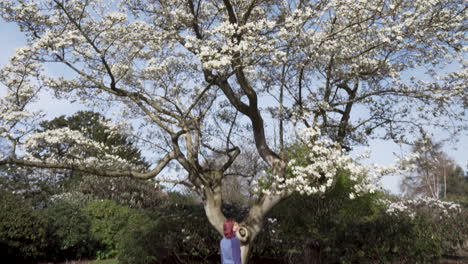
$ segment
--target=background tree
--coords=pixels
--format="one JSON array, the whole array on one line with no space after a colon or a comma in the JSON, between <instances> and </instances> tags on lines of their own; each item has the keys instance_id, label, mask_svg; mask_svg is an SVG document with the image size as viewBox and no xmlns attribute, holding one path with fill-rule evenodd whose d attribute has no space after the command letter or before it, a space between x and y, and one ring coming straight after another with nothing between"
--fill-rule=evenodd
<instances>
[{"instance_id":1,"label":"background tree","mask_svg":"<svg viewBox=\"0 0 468 264\"><path fill-rule=\"evenodd\" d=\"M467 177L465 176L462 167L456 166L454 170L453 169L449 175L448 173L447 182L447 199L468 205L468 184Z\"/></svg>"},{"instance_id":2,"label":"background tree","mask_svg":"<svg viewBox=\"0 0 468 264\"><path fill-rule=\"evenodd\" d=\"M229 202L233 204L245 206L255 202L255 196L256 194L254 190L255 184L254 180L259 178L268 168L267 164L259 157L257 151L253 147L245 146L239 156L230 167L225 174L226 177L222 184L223 192L223 201ZM246 145L254 146L254 142L249 143L246 139Z\"/></svg>"},{"instance_id":3,"label":"background tree","mask_svg":"<svg viewBox=\"0 0 468 264\"><path fill-rule=\"evenodd\" d=\"M447 191L447 187L446 183L449 175L454 173L456 167L454 163L442 150L442 143L433 141L429 135L423 134L422 138L416 141L412 149L412 150L418 157L411 162L415 168L413 172L402 180L401 189L405 194L413 197L418 196L423 196L435 198L437 199L446 197Z\"/></svg>"},{"instance_id":4,"label":"background tree","mask_svg":"<svg viewBox=\"0 0 468 264\"><path fill-rule=\"evenodd\" d=\"M254 141L258 154L268 166L267 173L255 182L258 191L243 224L245 235L242 248L244 261L255 238L262 228L265 215L280 201L295 191L308 194L324 192L332 187L337 168L349 169L355 194L373 190L368 170L354 164L342 151L375 136L404 142L410 132L419 127L432 126L443 128L454 125L454 132L466 128L467 72L463 62L466 40L466 6L463 0L444 0L436 3L423 0L367 1L328 0L324 1L213 1L159 0L108 2L51 0L47 1L4 1L0 3L0 13L5 20L16 22L28 37L28 45L19 50L0 74L0 79L8 91L1 105L1 136L9 139L11 152L0 163L60 169L69 169L107 177L133 177L182 184L193 189L202 197L209 222L222 235L222 182L226 172L244 147L246 132ZM138 130L125 129L129 133L138 134L147 147L158 155L148 170L122 161L118 155L110 154L84 158L82 154L90 151L104 154L105 147L83 136L81 132L59 129L28 135L38 116L30 113L26 107L43 86L70 100L79 99L87 105L120 110L120 118L132 123ZM39 142L53 144L60 142L77 142L63 155L40 160L28 154ZM310 128L300 133L309 152L308 158L302 161L289 161L284 153L286 144L296 139L294 126ZM161 176L167 165L175 162L188 173L177 180ZM67 76L53 77L40 70L50 63L58 63L70 70ZM224 158L214 167L206 166L213 153L220 153ZM438 71L439 66L458 62L461 69ZM276 121L273 129L266 123L269 114ZM18 147L27 154L19 156ZM425 74L413 75L426 68Z\"/></svg>"},{"instance_id":5,"label":"background tree","mask_svg":"<svg viewBox=\"0 0 468 264\"><path fill-rule=\"evenodd\" d=\"M105 145L106 154L114 155L145 169L149 166L142 156L140 151L131 140L129 135L122 133L114 133L111 126L116 125L120 125L112 122L99 113L90 111L79 111L68 117L63 115L48 121L41 122L37 132L42 133L50 130L65 129L69 129L73 131L79 131L87 137L97 142ZM67 151L72 147L69 142L58 142L54 145L46 144L42 145L38 143L37 150L31 151L37 158L46 159L52 156L62 156L73 155ZM82 155L89 157L95 157L102 154L91 149Z\"/></svg>"},{"instance_id":6,"label":"background tree","mask_svg":"<svg viewBox=\"0 0 468 264\"><path fill-rule=\"evenodd\" d=\"M463 171L446 153L442 151L442 143L433 141L429 135L423 134L421 138L414 143L412 151L418 156L409 163L415 169L403 178L400 187L403 193L409 196L414 197L422 196L431 197L437 199L441 198L445 199L462 194L465 187Z\"/></svg>"},{"instance_id":7,"label":"background tree","mask_svg":"<svg viewBox=\"0 0 468 264\"><path fill-rule=\"evenodd\" d=\"M59 186L59 182L55 178L53 173L49 171L18 166L7 165L0 168L0 189L1 191L17 195L29 201L33 208L42 208L46 206L52 196L63 191Z\"/></svg>"},{"instance_id":8,"label":"background tree","mask_svg":"<svg viewBox=\"0 0 468 264\"><path fill-rule=\"evenodd\" d=\"M468 180L468 164L467 166L467 171L465 173L466 180Z\"/></svg>"},{"instance_id":9,"label":"background tree","mask_svg":"<svg viewBox=\"0 0 468 264\"><path fill-rule=\"evenodd\" d=\"M146 181L131 178L127 179L123 178L103 178L95 175L91 175L72 170L54 170L53 175L58 179L56 185L60 186L62 192L79 192L89 196L89 199L108 199L135 207L154 207L159 203L162 197L161 189L158 185L147 180ZM113 132L110 126L113 125L111 121L98 113L90 111L79 111L70 117L61 116L49 121L45 121L41 123L38 132L44 133L45 132L58 129L69 129L72 131L80 131L82 135L104 146L104 152L93 152L93 149L85 150L80 155L87 158L98 158L99 155L114 155L135 166L147 169L149 165L142 156L139 149L134 144L131 140L129 135ZM77 142L58 142L53 145L37 143L36 149L30 151L37 158L44 160L52 156L65 157L72 154L67 152Z\"/></svg>"}]
</instances>

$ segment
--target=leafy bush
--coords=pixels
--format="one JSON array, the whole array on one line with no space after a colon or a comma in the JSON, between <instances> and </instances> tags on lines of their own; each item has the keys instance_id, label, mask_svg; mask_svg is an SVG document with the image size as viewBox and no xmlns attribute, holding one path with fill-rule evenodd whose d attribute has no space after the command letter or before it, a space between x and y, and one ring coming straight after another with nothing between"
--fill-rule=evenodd
<instances>
[{"instance_id":1,"label":"leafy bush","mask_svg":"<svg viewBox=\"0 0 468 264\"><path fill-rule=\"evenodd\" d=\"M304 250L304 245L315 244L319 243L323 247L324 242L330 238L336 236L336 231L339 225L345 225L354 219L366 218L370 218L374 216L378 213L380 205L375 202L381 194L368 194L352 199L348 198L351 191L352 184L348 178L346 172L340 171L337 177L335 185L330 191L324 194L307 196L307 195L294 194L274 208L267 218L264 232L260 233L252 250L252 255L265 255L275 257L281 257L287 255L296 255L301 254Z\"/></svg>"},{"instance_id":2,"label":"leafy bush","mask_svg":"<svg viewBox=\"0 0 468 264\"><path fill-rule=\"evenodd\" d=\"M425 212L412 216L403 214L399 215L392 215L387 213L387 207L382 201L384 195L380 193L363 195L354 199L349 198L351 183L347 180L346 172L340 172L334 188L326 194L309 196L295 195L284 201L272 210L267 219L264 230L257 238L252 249L252 256L268 256L292 263L302 263L304 259L312 256L323 263L425 263L430 262L448 252L467 238L466 226L468 221L461 214L443 221L435 214L426 208L420 208Z\"/></svg>"},{"instance_id":3,"label":"leafy bush","mask_svg":"<svg viewBox=\"0 0 468 264\"><path fill-rule=\"evenodd\" d=\"M47 241L46 227L46 220L40 215L33 211L31 204L26 200L19 196L6 192L0 191L0 254L2 257L2 262L7 263L27 262L32 260L44 258L44 252Z\"/></svg>"},{"instance_id":4,"label":"leafy bush","mask_svg":"<svg viewBox=\"0 0 468 264\"><path fill-rule=\"evenodd\" d=\"M169 205L194 205L198 203L195 194L189 192L189 193L172 192L168 192L167 195L166 199L164 199L165 203L161 206L163 207Z\"/></svg>"},{"instance_id":5,"label":"leafy bush","mask_svg":"<svg viewBox=\"0 0 468 264\"><path fill-rule=\"evenodd\" d=\"M439 247L442 254L447 255L455 253L455 251L459 249L468 238L468 211L456 203L429 198L417 198L417 199L397 201L389 204L387 212L393 215L406 216L412 218L415 222L423 218L427 223L427 228L432 230L432 237L438 238L439 242Z\"/></svg>"},{"instance_id":6,"label":"leafy bush","mask_svg":"<svg viewBox=\"0 0 468 264\"><path fill-rule=\"evenodd\" d=\"M127 227L123 230L121 240L118 246L118 258L120 263L135 264L142 264L153 263L158 255L158 250L157 246L161 242L152 240L149 232L154 229L155 223L150 217L144 215L141 217L136 217L134 216L130 217Z\"/></svg>"},{"instance_id":7,"label":"leafy bush","mask_svg":"<svg viewBox=\"0 0 468 264\"><path fill-rule=\"evenodd\" d=\"M261 256L265 255L282 259L291 263L301 263L307 254L313 251L316 257L324 263L391 263L395 261L399 263L425 263L438 257L442 254L440 244L441 238L431 225L427 218L412 219L408 217L387 215L383 210L374 215L363 214L357 218L356 212L350 215L336 214L327 219L323 218L316 222L306 216L309 214L302 209L300 213L296 210L292 210L287 220L281 216L269 218L265 230L259 236L253 250L253 255Z\"/></svg>"},{"instance_id":8,"label":"leafy bush","mask_svg":"<svg viewBox=\"0 0 468 264\"><path fill-rule=\"evenodd\" d=\"M464 209L458 214L452 216L444 221L440 225L436 225L435 227L438 233L441 234L441 244L444 255L456 255L458 250L464 247L468 241L468 210Z\"/></svg>"},{"instance_id":9,"label":"leafy bush","mask_svg":"<svg viewBox=\"0 0 468 264\"><path fill-rule=\"evenodd\" d=\"M368 220L357 219L349 222L345 225L338 225L335 231L337 233L326 241L325 258L329 262L362 263L373 263L377 262L386 263L427 263L440 256L441 252L439 246L439 237L435 236L426 218L412 219L407 217L395 216L389 216L383 213L375 218Z\"/></svg>"},{"instance_id":10,"label":"leafy bush","mask_svg":"<svg viewBox=\"0 0 468 264\"><path fill-rule=\"evenodd\" d=\"M123 236L123 240L119 250L119 259L122 263L135 264L143 264L156 262L163 263L177 262L178 259L193 262L200 261L204 261L211 258L219 259L219 242L221 235L215 231L211 225L207 222L205 213L201 205L185 204L171 204L157 209L149 215L142 218L132 218Z\"/></svg>"},{"instance_id":11,"label":"leafy bush","mask_svg":"<svg viewBox=\"0 0 468 264\"><path fill-rule=\"evenodd\" d=\"M93 236L100 244L99 249L97 252L97 258L102 259L114 257L117 255L117 246L120 241L121 234L128 224L130 217L134 214L138 213L127 206L120 205L114 201L108 200L96 200L94 201L90 201L82 210L89 220L90 222L90 230Z\"/></svg>"},{"instance_id":12,"label":"leafy bush","mask_svg":"<svg viewBox=\"0 0 468 264\"><path fill-rule=\"evenodd\" d=\"M54 203L40 212L47 219L48 239L49 241L47 253L47 259L57 261L57 260L76 259L94 256L94 248L96 247L96 243L90 231L91 229L91 224L89 220L81 211L79 206L60 201Z\"/></svg>"}]
</instances>

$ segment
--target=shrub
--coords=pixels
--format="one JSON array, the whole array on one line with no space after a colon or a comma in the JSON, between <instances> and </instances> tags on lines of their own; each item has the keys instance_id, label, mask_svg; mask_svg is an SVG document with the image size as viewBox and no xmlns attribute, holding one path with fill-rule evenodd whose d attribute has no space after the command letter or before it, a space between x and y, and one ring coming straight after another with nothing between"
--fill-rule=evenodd
<instances>
[{"instance_id":1,"label":"shrub","mask_svg":"<svg viewBox=\"0 0 468 264\"><path fill-rule=\"evenodd\" d=\"M171 204L157 209L149 215L142 218L132 218L123 236L123 240L119 252L119 259L122 263L135 264L143 264L156 262L163 263L177 262L177 259L191 262L204 261L211 258L219 259L219 242L221 235L215 231L206 219L205 213L201 205L179 204Z\"/></svg>"},{"instance_id":2,"label":"shrub","mask_svg":"<svg viewBox=\"0 0 468 264\"><path fill-rule=\"evenodd\" d=\"M90 229L93 236L100 244L97 253L97 258L102 259L114 257L117 255L117 248L123 231L128 224L130 218L133 214L137 214L137 211L133 210L127 206L119 205L117 202L109 200L96 200L88 202L82 210L83 212L88 218L90 222Z\"/></svg>"},{"instance_id":3,"label":"shrub","mask_svg":"<svg viewBox=\"0 0 468 264\"><path fill-rule=\"evenodd\" d=\"M77 259L85 257L90 257L94 256L94 249L96 245L96 241L94 240L90 231L91 227L91 224L89 220L81 211L79 206L60 201L59 201L40 211L43 216L48 219L47 223L48 239L49 240L47 254L47 259L56 261L70 259Z\"/></svg>"},{"instance_id":4,"label":"shrub","mask_svg":"<svg viewBox=\"0 0 468 264\"><path fill-rule=\"evenodd\" d=\"M74 187L80 192L97 200L98 199L111 200L116 202L121 205L128 206L132 208L152 208L160 205L164 199L163 194L152 182L133 178L109 178L97 176L90 176L89 175L81 177L79 183Z\"/></svg>"},{"instance_id":5,"label":"shrub","mask_svg":"<svg viewBox=\"0 0 468 264\"><path fill-rule=\"evenodd\" d=\"M175 192L168 192L167 195L166 199L164 199L165 204L161 207L167 206L174 205L193 205L198 204L196 195L190 192L185 193Z\"/></svg>"},{"instance_id":6,"label":"shrub","mask_svg":"<svg viewBox=\"0 0 468 264\"><path fill-rule=\"evenodd\" d=\"M128 224L122 234L121 240L118 244L118 259L120 263L133 264L142 264L153 263L158 255L158 246L161 242L152 240L149 232L154 229L155 224L153 220L146 215L141 215L140 217L132 216L129 220Z\"/></svg>"},{"instance_id":7,"label":"shrub","mask_svg":"<svg viewBox=\"0 0 468 264\"><path fill-rule=\"evenodd\" d=\"M438 246L442 255L449 255L455 253L456 250L459 249L468 238L468 211L456 203L427 198L417 198L419 199L396 201L398 202L389 203L389 207L386 212L393 215L407 216L415 220L414 222L424 219L427 223L425 228L432 230L432 236L439 240Z\"/></svg>"},{"instance_id":8,"label":"shrub","mask_svg":"<svg viewBox=\"0 0 468 264\"><path fill-rule=\"evenodd\" d=\"M264 231L259 234L253 249L253 256L269 256L280 259L289 263L302 263L306 257L313 256L324 263L426 263L439 257L442 253L440 245L442 240L440 233L437 233L427 218L421 217L413 219L407 216L387 215L384 209L369 214L364 212L372 208L361 211L361 215L356 211L352 213L325 213L316 221L317 217L309 216L315 211L301 210L287 210L283 207L275 210L276 216L268 218ZM290 208L297 208L302 205L299 197L295 197L287 202ZM361 206L363 201L354 200L349 202L359 204L349 205L352 209ZM285 213L289 213L288 218L285 217ZM318 214L321 210L314 212Z\"/></svg>"},{"instance_id":9,"label":"shrub","mask_svg":"<svg viewBox=\"0 0 468 264\"><path fill-rule=\"evenodd\" d=\"M462 249L466 244L468 240L468 210L464 209L459 213L447 219L440 224L436 226L438 233L441 234L442 250L444 255L456 255L458 250Z\"/></svg>"},{"instance_id":10,"label":"shrub","mask_svg":"<svg viewBox=\"0 0 468 264\"><path fill-rule=\"evenodd\" d=\"M0 196L0 254L4 263L9 263L26 262L43 258L47 241L46 232L46 220L40 215L33 211L32 206L28 201L17 195L1 191Z\"/></svg>"},{"instance_id":11,"label":"shrub","mask_svg":"<svg viewBox=\"0 0 468 264\"><path fill-rule=\"evenodd\" d=\"M252 250L252 255L262 256L263 255L281 258L290 258L297 262L298 255L302 255L307 246L313 244L322 250L327 247L325 244L336 236L340 226L344 226L355 219L368 219L374 217L378 214L381 206L377 201L381 194L368 194L360 196L354 199L348 198L351 192L352 184L349 180L345 171L340 171L337 176L335 186L326 193L321 195L306 195L294 194L274 208L268 216L263 232L259 234Z\"/></svg>"},{"instance_id":12,"label":"shrub","mask_svg":"<svg viewBox=\"0 0 468 264\"><path fill-rule=\"evenodd\" d=\"M293 195L273 209L267 218L264 230L260 233L255 242L252 251L252 257L259 256L269 256L291 263L302 263L305 257L310 258L312 256L323 263L425 263L433 261L465 239L467 233L460 234L466 224L459 216L442 221L426 208L419 208L423 213L411 216L406 214L391 215L387 213L387 207L382 201L383 194L379 193L363 195L354 199L349 198L351 183L347 180L346 172L340 172L334 188L324 195L315 195L309 196Z\"/></svg>"},{"instance_id":13,"label":"shrub","mask_svg":"<svg viewBox=\"0 0 468 264\"><path fill-rule=\"evenodd\" d=\"M440 256L439 238L435 236L433 231L430 227L427 219L423 218L413 219L402 216L389 216L383 213L370 220L357 219L346 224L337 226L335 235L330 237L326 242L325 254L324 258L329 262L360 263L373 263L377 262L386 263L426 263Z\"/></svg>"}]
</instances>

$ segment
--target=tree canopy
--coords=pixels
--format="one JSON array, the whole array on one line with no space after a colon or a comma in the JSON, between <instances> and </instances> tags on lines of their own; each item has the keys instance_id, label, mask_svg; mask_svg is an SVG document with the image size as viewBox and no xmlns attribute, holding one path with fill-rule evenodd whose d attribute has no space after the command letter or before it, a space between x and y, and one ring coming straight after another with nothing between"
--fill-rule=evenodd
<instances>
[{"instance_id":1,"label":"tree canopy","mask_svg":"<svg viewBox=\"0 0 468 264\"><path fill-rule=\"evenodd\" d=\"M4 20L17 23L28 38L27 46L18 49L8 65L0 71L0 81L7 90L0 104L0 136L9 139L11 151L0 162L47 168L67 168L108 177L125 176L179 183L194 189L202 196L209 221L221 234L224 217L221 211L221 181L246 144L253 141L259 155L269 168L265 181L254 181L262 189L243 224L250 234L242 253L248 252L248 244L261 229L264 215L279 201L294 191L310 193L322 192L333 186L333 174L338 167L345 167L357 185L356 192L373 190L366 175L371 173L346 156L345 150L376 136L405 143L410 133L422 127L450 128L454 133L466 129L467 90L466 47L467 6L464 0L410 0L354 1L350 0L298 1L172 0L72 1L51 0L45 1L9 0L0 2L0 13ZM114 125L112 129L137 135L158 157L147 171L125 162L115 153L93 158L80 157L81 152L74 148L67 151L77 155L73 159L58 157L40 161L28 152L42 143L77 142L80 149L96 152L103 151L103 146L74 130L56 129L29 135L42 116L27 109L41 89L50 89L59 97L106 109L117 109L126 126ZM286 145L296 139L296 135L303 138L310 150L308 164L290 163L285 154ZM188 173L179 180L160 176L166 166L175 162ZM68 73L55 76L43 70L55 63L63 65ZM215 153L223 155L222 162L210 162ZM295 173L286 174L288 168Z\"/></svg>"}]
</instances>

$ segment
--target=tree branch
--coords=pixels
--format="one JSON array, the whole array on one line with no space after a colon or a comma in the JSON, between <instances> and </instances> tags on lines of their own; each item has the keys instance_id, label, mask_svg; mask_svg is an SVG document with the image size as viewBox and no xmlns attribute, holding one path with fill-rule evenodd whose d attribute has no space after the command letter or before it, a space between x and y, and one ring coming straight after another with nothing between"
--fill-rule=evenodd
<instances>
[{"instance_id":1,"label":"tree branch","mask_svg":"<svg viewBox=\"0 0 468 264\"><path fill-rule=\"evenodd\" d=\"M170 161L177 157L176 156L175 152L170 152L163 157L159 162L155 168L147 172L140 172L132 170L118 169L98 168L81 164L72 164L49 162L33 161L18 159L13 157L9 157L5 159L0 161L0 166L3 165L13 164L22 166L38 168L57 169L68 169L91 174L94 175L106 177L131 177L141 179L148 179L156 177L167 165Z\"/></svg>"},{"instance_id":2,"label":"tree branch","mask_svg":"<svg viewBox=\"0 0 468 264\"><path fill-rule=\"evenodd\" d=\"M229 168L238 156L240 153L240 149L238 147L234 147L236 148L230 150L230 152L234 151L234 153L232 155L228 153L229 158L228 160L223 166L221 170L224 172Z\"/></svg>"},{"instance_id":3,"label":"tree branch","mask_svg":"<svg viewBox=\"0 0 468 264\"><path fill-rule=\"evenodd\" d=\"M237 18L233 7L230 1L228 0L223 0L225 6L228 13L229 21L232 24L237 24Z\"/></svg>"}]
</instances>

